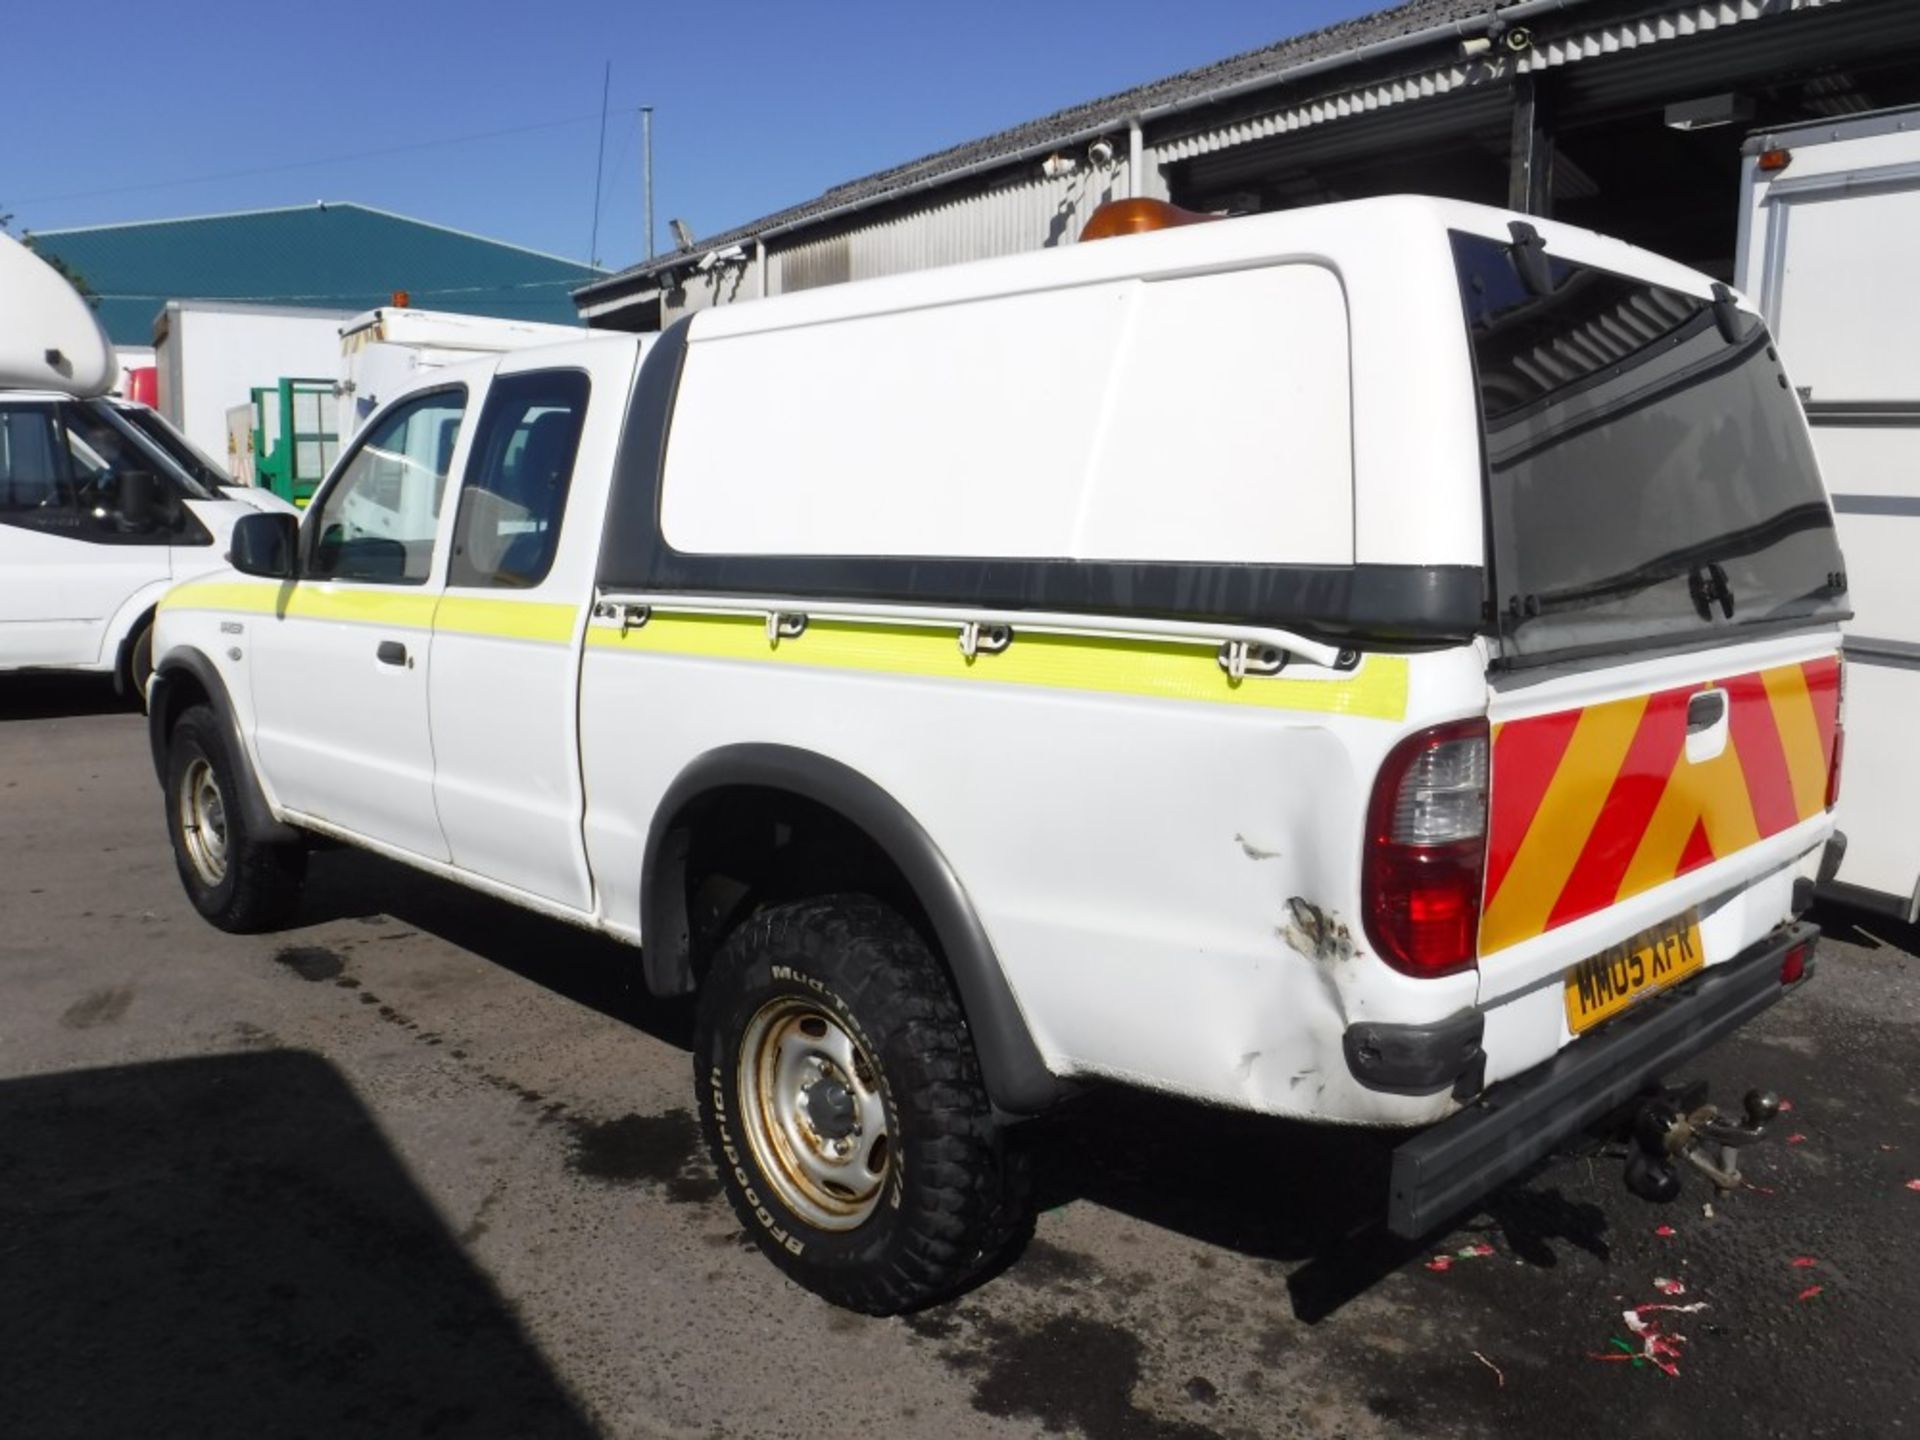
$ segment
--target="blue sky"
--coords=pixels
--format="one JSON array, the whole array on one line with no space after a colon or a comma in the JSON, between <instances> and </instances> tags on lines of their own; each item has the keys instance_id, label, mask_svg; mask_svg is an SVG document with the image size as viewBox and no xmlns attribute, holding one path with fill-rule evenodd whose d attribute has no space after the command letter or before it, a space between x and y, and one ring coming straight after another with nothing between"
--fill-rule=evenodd
<instances>
[{"instance_id":1,"label":"blue sky","mask_svg":"<svg viewBox=\"0 0 1920 1440\"><path fill-rule=\"evenodd\" d=\"M298 6L206 0L91 0L79 25L70 5L16 3L8 7L6 84L0 90L0 208L20 231L334 200L359 201L573 258L589 259L603 63L613 64L598 252L611 267L634 262L643 249L637 104L655 105L656 232L667 249L667 218L684 217L696 235L713 234L842 182L1069 105L1381 7L1361 0L1146 0L790 3L672 4L414 0Z\"/></svg>"}]
</instances>

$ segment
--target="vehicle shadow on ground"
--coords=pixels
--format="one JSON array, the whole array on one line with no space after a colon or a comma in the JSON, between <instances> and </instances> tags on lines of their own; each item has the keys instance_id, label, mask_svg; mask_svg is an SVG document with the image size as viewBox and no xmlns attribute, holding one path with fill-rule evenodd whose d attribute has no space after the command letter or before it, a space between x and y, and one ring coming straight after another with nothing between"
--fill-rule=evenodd
<instances>
[{"instance_id":1,"label":"vehicle shadow on ground","mask_svg":"<svg viewBox=\"0 0 1920 1440\"><path fill-rule=\"evenodd\" d=\"M1404 1241L1385 1229L1392 1151L1404 1133L1319 1126L1211 1108L1180 1099L1114 1088L1091 1092L1056 1115L1029 1124L1021 1137L1034 1153L1038 1198L1042 1209L1081 1199L1224 1249L1285 1266L1294 1317L1310 1324L1326 1318L1417 1256L1431 1252L1433 1237ZM1597 1204L1568 1199L1556 1185L1547 1161L1493 1195L1465 1219L1468 1229L1500 1237L1507 1251L1526 1263L1549 1268L1558 1263L1556 1241L1604 1257L1608 1252L1605 1213Z\"/></svg>"},{"instance_id":2,"label":"vehicle shadow on ground","mask_svg":"<svg viewBox=\"0 0 1920 1440\"><path fill-rule=\"evenodd\" d=\"M1824 938L1873 950L1888 946L1909 955L1920 956L1920 927L1885 914L1833 901L1822 901L1816 907L1812 917L1821 925Z\"/></svg>"},{"instance_id":3,"label":"vehicle shadow on ground","mask_svg":"<svg viewBox=\"0 0 1920 1440\"><path fill-rule=\"evenodd\" d=\"M119 694L111 677L100 675L17 674L0 677L0 722L134 714L141 708L134 701Z\"/></svg>"},{"instance_id":4,"label":"vehicle shadow on ground","mask_svg":"<svg viewBox=\"0 0 1920 1440\"><path fill-rule=\"evenodd\" d=\"M594 1431L485 1277L469 1261L338 1071L312 1054L272 1050L0 1081L0 1346L9 1379L0 1389L0 1435L41 1437L167 1434L212 1437L278 1435L590 1436Z\"/></svg>"},{"instance_id":5,"label":"vehicle shadow on ground","mask_svg":"<svg viewBox=\"0 0 1920 1440\"><path fill-rule=\"evenodd\" d=\"M1245 1114L1116 1086L1091 1088L1056 1114L1020 1126L1019 1140L1034 1158L1036 1193L1042 1210L1080 1199L1222 1248L1287 1265L1290 1298L1297 1318L1311 1322L1328 1316L1431 1246L1392 1237L1384 1229L1391 1151L1401 1134L1310 1125ZM388 916L514 972L533 983L684 1050L692 1048L693 1006L690 1000L662 1000L646 994L635 949L360 851L336 847L313 856L301 924ZM1487 1200L1470 1223L1502 1238L1511 1253L1534 1265L1553 1266L1558 1241L1604 1256L1605 1222L1600 1206L1566 1200L1542 1168Z\"/></svg>"},{"instance_id":6,"label":"vehicle shadow on ground","mask_svg":"<svg viewBox=\"0 0 1920 1440\"><path fill-rule=\"evenodd\" d=\"M304 926L339 920L393 919L474 954L556 994L690 1052L694 1011L690 1000L651 997L644 988L638 949L605 936L560 922L372 854L347 847L321 848L312 856L298 923Z\"/></svg>"}]
</instances>

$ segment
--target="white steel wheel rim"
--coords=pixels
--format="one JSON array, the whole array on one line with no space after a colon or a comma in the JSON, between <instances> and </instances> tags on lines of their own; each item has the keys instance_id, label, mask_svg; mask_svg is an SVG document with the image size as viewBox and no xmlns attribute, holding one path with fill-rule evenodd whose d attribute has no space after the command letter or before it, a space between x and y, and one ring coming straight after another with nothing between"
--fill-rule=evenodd
<instances>
[{"instance_id":1,"label":"white steel wheel rim","mask_svg":"<svg viewBox=\"0 0 1920 1440\"><path fill-rule=\"evenodd\" d=\"M895 1156L876 1064L849 1032L815 1003L795 997L781 997L760 1008L747 1027L740 1046L738 1089L744 1131L763 1175L789 1211L817 1229L839 1232L854 1230L869 1218L883 1193Z\"/></svg>"},{"instance_id":2,"label":"white steel wheel rim","mask_svg":"<svg viewBox=\"0 0 1920 1440\"><path fill-rule=\"evenodd\" d=\"M210 886L218 886L226 876L228 864L228 833L223 797L210 762L201 756L191 762L182 777L178 798L179 820L188 858L201 880Z\"/></svg>"}]
</instances>

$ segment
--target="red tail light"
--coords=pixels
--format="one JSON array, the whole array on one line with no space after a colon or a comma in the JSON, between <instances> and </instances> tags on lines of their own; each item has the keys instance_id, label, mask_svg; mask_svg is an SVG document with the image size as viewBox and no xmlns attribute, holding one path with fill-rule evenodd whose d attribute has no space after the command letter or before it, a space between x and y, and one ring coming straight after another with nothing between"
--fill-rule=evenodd
<instances>
[{"instance_id":1,"label":"red tail light","mask_svg":"<svg viewBox=\"0 0 1920 1440\"><path fill-rule=\"evenodd\" d=\"M1783 958L1780 975L1781 985L1792 985L1804 978L1808 947L1803 945L1791 948Z\"/></svg>"},{"instance_id":2,"label":"red tail light","mask_svg":"<svg viewBox=\"0 0 1920 1440\"><path fill-rule=\"evenodd\" d=\"M1391 752L1377 777L1369 809L1363 866L1364 925L1375 950L1394 967L1417 977L1441 976L1472 966L1477 957L1477 937L1484 872L1489 763L1488 727L1482 718L1436 726L1406 739Z\"/></svg>"},{"instance_id":3,"label":"red tail light","mask_svg":"<svg viewBox=\"0 0 1920 1440\"><path fill-rule=\"evenodd\" d=\"M1825 798L1825 807L1830 810L1836 806L1840 790L1845 733L1845 666L1843 660L1838 666L1838 680L1839 694L1836 700L1835 719Z\"/></svg>"}]
</instances>

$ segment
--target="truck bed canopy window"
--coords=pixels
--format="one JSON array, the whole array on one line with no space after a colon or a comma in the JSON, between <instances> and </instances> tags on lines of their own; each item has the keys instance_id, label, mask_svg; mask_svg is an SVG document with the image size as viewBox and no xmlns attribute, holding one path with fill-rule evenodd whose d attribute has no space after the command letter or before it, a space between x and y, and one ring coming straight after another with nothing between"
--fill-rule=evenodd
<instances>
[{"instance_id":1,"label":"truck bed canopy window","mask_svg":"<svg viewBox=\"0 0 1920 1440\"><path fill-rule=\"evenodd\" d=\"M1501 241L1457 233L1453 242L1476 366L1484 437L1497 621L1505 658L1511 662L1688 642L1717 628L1845 616L1845 583L1834 528L1803 419L1763 323L1742 312L1729 342L1708 301L1549 255L1551 288L1531 294Z\"/></svg>"}]
</instances>

